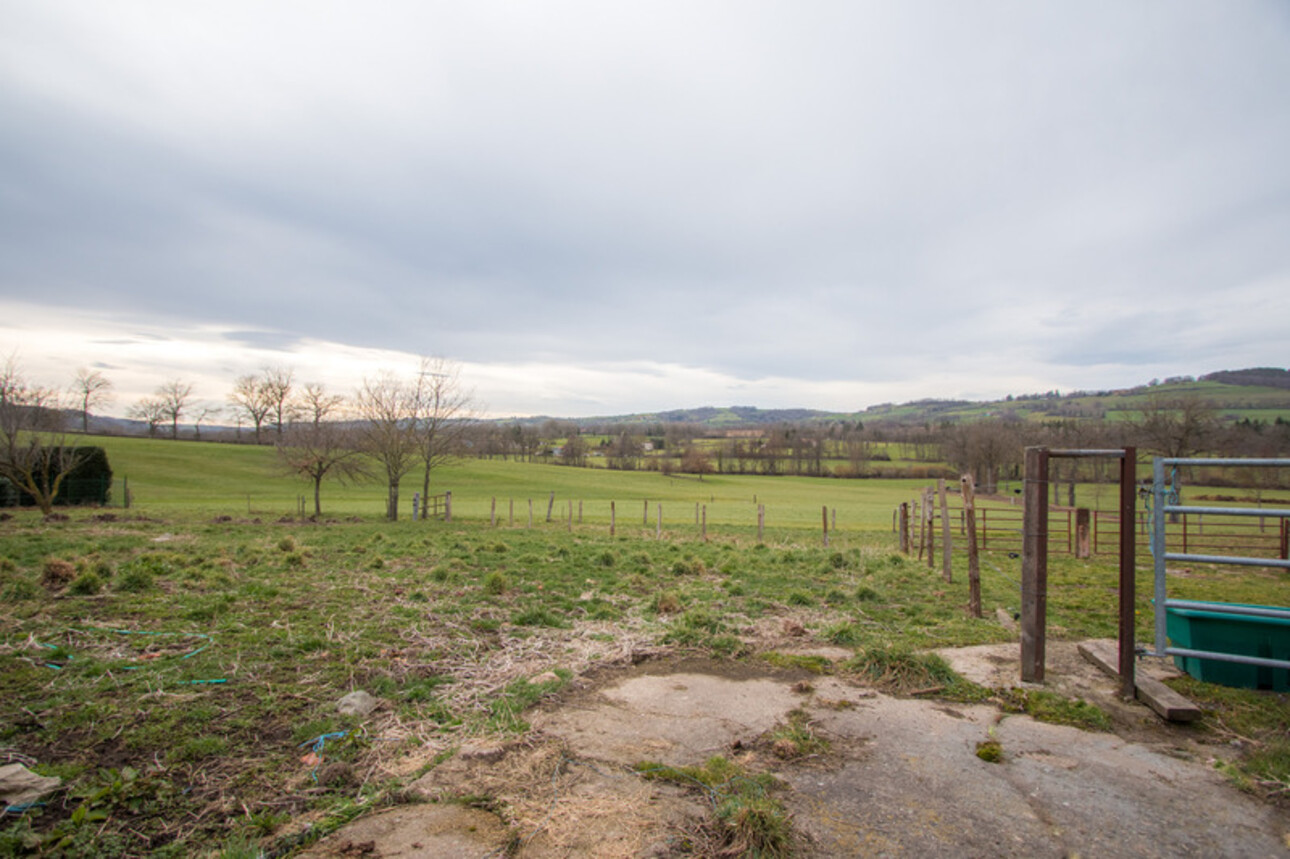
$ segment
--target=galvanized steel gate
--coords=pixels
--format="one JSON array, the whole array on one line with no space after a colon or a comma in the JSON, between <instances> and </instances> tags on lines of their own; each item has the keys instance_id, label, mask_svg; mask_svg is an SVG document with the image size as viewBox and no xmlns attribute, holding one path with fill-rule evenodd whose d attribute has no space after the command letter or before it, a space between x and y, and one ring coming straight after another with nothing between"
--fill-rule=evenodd
<instances>
[{"instance_id":1,"label":"galvanized steel gate","mask_svg":"<svg viewBox=\"0 0 1290 859\"><path fill-rule=\"evenodd\" d=\"M1169 646L1167 639L1167 612L1169 608L1192 609L1235 616L1276 618L1290 620L1290 608L1261 607L1171 599L1167 595L1166 562L1171 561L1290 569L1290 560L1227 555L1215 555L1169 552L1166 545L1166 516L1170 514L1192 514L1276 518L1282 520L1290 518L1290 509L1190 506L1181 504L1177 471L1177 466L1236 467L1290 467L1290 459L1268 459L1156 458L1153 470L1150 543L1154 564L1154 587L1155 655L1188 657L1290 670L1290 660ZM1167 467L1171 473L1166 480Z\"/></svg>"}]
</instances>

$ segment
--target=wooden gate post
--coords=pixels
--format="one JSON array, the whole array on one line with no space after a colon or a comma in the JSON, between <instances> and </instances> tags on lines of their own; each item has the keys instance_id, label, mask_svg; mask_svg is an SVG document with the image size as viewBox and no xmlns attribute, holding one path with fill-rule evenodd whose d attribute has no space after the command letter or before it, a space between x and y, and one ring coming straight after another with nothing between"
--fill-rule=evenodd
<instances>
[{"instance_id":1,"label":"wooden gate post","mask_svg":"<svg viewBox=\"0 0 1290 859\"><path fill-rule=\"evenodd\" d=\"M1025 452L1022 572L1021 587L1021 681L1038 683L1044 680L1045 658L1048 536L1048 449L1044 447L1026 447Z\"/></svg>"}]
</instances>

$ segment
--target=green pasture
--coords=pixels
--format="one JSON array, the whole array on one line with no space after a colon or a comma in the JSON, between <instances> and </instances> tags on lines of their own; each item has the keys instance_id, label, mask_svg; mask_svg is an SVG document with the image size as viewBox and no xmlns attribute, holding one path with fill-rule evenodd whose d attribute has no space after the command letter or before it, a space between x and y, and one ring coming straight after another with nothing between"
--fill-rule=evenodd
<instances>
[{"instance_id":1,"label":"green pasture","mask_svg":"<svg viewBox=\"0 0 1290 859\"><path fill-rule=\"evenodd\" d=\"M619 525L646 527L644 513L648 502L650 528L655 527L661 503L664 529L694 527L696 503L701 517L705 505L709 527L737 527L756 530L758 504L766 506L766 528L819 529L822 507L836 512L838 530L869 531L890 528L892 510L928 481L839 479L745 475L664 475L658 472L576 468L543 463L466 459L431 472L431 494L452 491L454 517L476 521L489 520L495 498L498 517L509 523L513 503L516 524L528 524L528 501L533 502L535 520L545 522L550 493L555 492L555 518L566 517L572 501L576 521L581 501L583 523L609 525L612 501ZM120 505L127 482L136 509L142 511L166 509L234 515L275 516L295 514L299 495L311 496L311 484L283 473L271 447L115 437L93 437L87 441L105 447L114 472L113 505ZM347 485L328 480L323 486L324 516L378 516L384 511L385 487L380 480ZM422 472L415 469L400 485L403 515L410 513L413 494L420 491Z\"/></svg>"},{"instance_id":2,"label":"green pasture","mask_svg":"<svg viewBox=\"0 0 1290 859\"><path fill-rule=\"evenodd\" d=\"M402 801L407 783L452 755L469 737L509 740L527 735L526 707L559 697L572 677L640 647L812 673L828 671L862 684L893 674L928 677L910 686L952 701L998 701L1007 709L1103 731L1111 724L1107 715L1085 701L974 686L922 650L1017 640L999 619L1020 609L1020 559L1006 548L981 555L982 619L967 615L966 558L958 541L950 584L925 560L901 554L890 524L894 507L916 497L927 481L715 476L693 477L470 459L434 472L431 490L454 492L454 521L382 521L383 485L326 486L319 523L292 516L308 485L277 472L271 448L103 437L120 489L128 476L133 509L73 509L48 522L31 509L0 519L0 747L65 784L47 803L0 822L0 855L103 856L282 855L358 816ZM1208 709L1197 733L1223 743L1238 734L1246 745L1230 776L1256 793L1290 790L1290 701L1284 696L1183 681L1188 694ZM1049 635L1056 640L1113 636L1116 630L1117 569L1112 558L1077 559L1054 552L1049 566ZM1290 606L1290 578L1282 570L1190 567L1170 583L1170 596ZM335 700L357 687L380 697L386 705L367 719L337 715ZM800 629L793 647L842 647L845 658L806 657L777 650L788 624ZM1141 572L1136 597L1137 635L1147 641L1152 628L1150 577ZM326 736L326 764L346 764L339 774L302 762L302 754ZM410 773L386 765L426 751L438 750ZM820 533L821 509L838 514L827 548ZM1115 500L1114 487L1079 486L1079 495ZM756 540L756 505L767 506L766 537ZM707 507L708 541L694 523L695 504ZM776 728L811 741L807 724ZM567 502L584 517L568 531ZM618 510L616 535L608 533L610 502ZM402 490L408 500L420 484L410 476ZM555 492L555 517L546 523L547 500ZM655 525L659 503L664 511L661 539ZM500 523L488 524L494 497Z\"/></svg>"}]
</instances>

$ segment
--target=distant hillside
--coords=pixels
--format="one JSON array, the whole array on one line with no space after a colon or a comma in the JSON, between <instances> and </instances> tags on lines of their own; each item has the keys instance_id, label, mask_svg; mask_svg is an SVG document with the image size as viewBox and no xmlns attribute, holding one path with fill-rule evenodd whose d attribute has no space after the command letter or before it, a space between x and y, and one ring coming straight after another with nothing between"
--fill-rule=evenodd
<instances>
[{"instance_id":1,"label":"distant hillside","mask_svg":"<svg viewBox=\"0 0 1290 859\"><path fill-rule=\"evenodd\" d=\"M1290 370L1278 368L1252 368L1243 370L1214 372L1200 377L1201 381L1211 381L1229 385L1242 386L1259 386L1290 389Z\"/></svg>"},{"instance_id":2,"label":"distant hillside","mask_svg":"<svg viewBox=\"0 0 1290 859\"><path fill-rule=\"evenodd\" d=\"M975 401L944 399L922 399L899 404L883 403L859 412L845 413L806 409L762 409L750 406L704 407L581 419L573 421L583 428L601 428L615 424L644 426L677 423L697 424L712 429L752 428L780 423L861 422L868 425L917 425L927 423L958 422L997 418L1033 421L1058 420L1125 420L1134 418L1152 399L1197 396L1213 402L1221 417L1231 421L1246 419L1271 423L1279 418L1290 421L1290 371L1278 368L1252 368L1214 372L1201 377L1174 377L1126 389L1016 394L997 401Z\"/></svg>"},{"instance_id":3,"label":"distant hillside","mask_svg":"<svg viewBox=\"0 0 1290 859\"><path fill-rule=\"evenodd\" d=\"M552 420L575 424L584 430L602 432L613 426L630 426L638 432L659 431L668 424L692 424L715 430L758 428L778 424L858 422L871 426L953 423L998 418L1032 421L1069 420L1101 420L1118 421L1134 419L1153 398L1200 397L1213 403L1223 420L1271 423L1290 420L1290 371L1282 368L1251 368L1213 372L1199 377L1174 377L1126 389L1015 394L996 401L928 399L874 405L860 412L834 412L801 408L765 409L752 406L704 407L575 419L540 416L497 419L493 422L538 427ZM91 416L91 429L112 434L146 435L146 425L136 420ZM251 431L228 426L202 425L202 438L228 439ZM79 426L79 413L68 412L68 425ZM192 437L192 425L180 424L181 435Z\"/></svg>"}]
</instances>

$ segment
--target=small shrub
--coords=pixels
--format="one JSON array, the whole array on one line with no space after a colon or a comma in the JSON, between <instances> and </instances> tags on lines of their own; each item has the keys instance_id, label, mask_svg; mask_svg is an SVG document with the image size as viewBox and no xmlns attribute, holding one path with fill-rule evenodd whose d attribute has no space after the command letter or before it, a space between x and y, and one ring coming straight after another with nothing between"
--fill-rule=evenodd
<instances>
[{"instance_id":1,"label":"small shrub","mask_svg":"<svg viewBox=\"0 0 1290 859\"><path fill-rule=\"evenodd\" d=\"M297 545L293 536L288 535L281 538L277 544L277 549L284 553L289 553L297 551Z\"/></svg>"},{"instance_id":2,"label":"small shrub","mask_svg":"<svg viewBox=\"0 0 1290 859\"><path fill-rule=\"evenodd\" d=\"M613 567L616 562L616 557L613 552L609 550L605 550L597 557L597 561L600 566L607 568Z\"/></svg>"},{"instance_id":3,"label":"small shrub","mask_svg":"<svg viewBox=\"0 0 1290 859\"><path fill-rule=\"evenodd\" d=\"M483 582L483 591L489 595L498 596L505 594L510 588L510 583L508 579L504 574L495 571L489 573L485 578Z\"/></svg>"},{"instance_id":4,"label":"small shrub","mask_svg":"<svg viewBox=\"0 0 1290 859\"><path fill-rule=\"evenodd\" d=\"M830 565L835 569L839 569L843 568L847 565L847 561L844 555L840 552L835 552L829 557Z\"/></svg>"}]
</instances>

